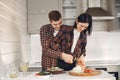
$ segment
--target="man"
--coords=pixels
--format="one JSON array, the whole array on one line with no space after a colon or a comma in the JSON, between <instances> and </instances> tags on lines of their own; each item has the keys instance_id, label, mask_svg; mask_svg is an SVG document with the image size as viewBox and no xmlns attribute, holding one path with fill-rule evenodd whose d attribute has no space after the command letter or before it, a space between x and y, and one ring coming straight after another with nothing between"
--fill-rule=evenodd
<instances>
[{"instance_id":1,"label":"man","mask_svg":"<svg viewBox=\"0 0 120 80\"><path fill-rule=\"evenodd\" d=\"M40 29L41 44L42 48L42 65L43 69L45 69L57 66L58 63L57 62L58 59L62 60L67 63L69 64L73 63L73 56L69 54L63 52L63 50L57 49L59 50L55 50L50 48L50 44L54 39L57 35L59 33L60 35L59 30L63 27L64 27L62 24L62 20L60 12L56 10L52 11L49 13L49 18L50 24L43 25Z\"/></svg>"}]
</instances>

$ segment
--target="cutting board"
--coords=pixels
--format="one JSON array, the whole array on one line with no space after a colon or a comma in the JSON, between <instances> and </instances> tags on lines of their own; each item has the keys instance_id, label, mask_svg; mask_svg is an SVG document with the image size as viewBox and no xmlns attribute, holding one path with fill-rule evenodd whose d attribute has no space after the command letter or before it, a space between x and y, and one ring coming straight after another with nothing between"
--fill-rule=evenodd
<instances>
[{"instance_id":1,"label":"cutting board","mask_svg":"<svg viewBox=\"0 0 120 80\"><path fill-rule=\"evenodd\" d=\"M68 75L77 76L94 76L102 74L101 73L101 71L97 70L92 70L91 72L87 72L77 73L71 71L67 72L70 74Z\"/></svg>"}]
</instances>

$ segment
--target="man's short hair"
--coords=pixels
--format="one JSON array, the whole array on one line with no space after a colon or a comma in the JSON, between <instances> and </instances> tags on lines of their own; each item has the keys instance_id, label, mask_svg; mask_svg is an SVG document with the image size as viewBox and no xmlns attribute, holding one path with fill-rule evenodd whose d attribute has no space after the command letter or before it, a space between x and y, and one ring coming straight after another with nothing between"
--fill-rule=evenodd
<instances>
[{"instance_id":1,"label":"man's short hair","mask_svg":"<svg viewBox=\"0 0 120 80\"><path fill-rule=\"evenodd\" d=\"M61 17L61 13L59 11L55 10L54 11L50 11L49 14L49 20L52 21L53 20L54 21L58 21Z\"/></svg>"}]
</instances>

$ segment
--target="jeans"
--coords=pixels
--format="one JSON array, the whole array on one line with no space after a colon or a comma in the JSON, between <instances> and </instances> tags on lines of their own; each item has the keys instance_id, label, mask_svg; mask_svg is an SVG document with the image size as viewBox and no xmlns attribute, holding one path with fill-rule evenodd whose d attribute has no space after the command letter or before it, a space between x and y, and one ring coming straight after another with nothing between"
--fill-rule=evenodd
<instances>
[{"instance_id":1,"label":"jeans","mask_svg":"<svg viewBox=\"0 0 120 80\"><path fill-rule=\"evenodd\" d=\"M74 62L71 64L67 63L62 60L58 59L57 64L58 67L64 69L66 71L72 70L76 65L76 62Z\"/></svg>"}]
</instances>

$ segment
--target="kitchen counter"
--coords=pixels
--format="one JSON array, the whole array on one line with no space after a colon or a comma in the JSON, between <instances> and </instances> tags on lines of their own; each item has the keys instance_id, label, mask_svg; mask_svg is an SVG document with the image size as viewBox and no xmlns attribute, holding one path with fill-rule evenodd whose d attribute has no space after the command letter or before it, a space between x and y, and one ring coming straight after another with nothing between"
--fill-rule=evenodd
<instances>
[{"instance_id":1,"label":"kitchen counter","mask_svg":"<svg viewBox=\"0 0 120 80\"><path fill-rule=\"evenodd\" d=\"M100 75L89 77L91 76L87 77L78 77L69 75L67 72L62 74L58 74L46 77L37 77L33 74L35 74L35 72L29 73L28 75L24 76L25 77L20 76L16 78L11 78L5 77L4 76L2 80L116 80L115 77L114 77L110 74L105 71L101 71L101 74Z\"/></svg>"},{"instance_id":2,"label":"kitchen counter","mask_svg":"<svg viewBox=\"0 0 120 80\"><path fill-rule=\"evenodd\" d=\"M115 65L120 65L120 61L86 61L86 65L89 66L102 66Z\"/></svg>"},{"instance_id":3,"label":"kitchen counter","mask_svg":"<svg viewBox=\"0 0 120 80\"><path fill-rule=\"evenodd\" d=\"M89 66L100 66L113 65L120 65L120 61L86 61L86 65ZM41 63L39 62L35 62L37 63L30 64L29 67L31 67L32 69L32 67L36 68L40 68L41 67Z\"/></svg>"}]
</instances>

